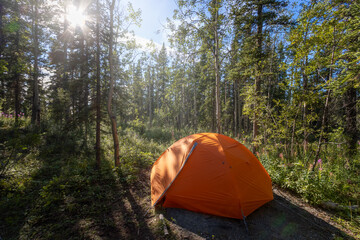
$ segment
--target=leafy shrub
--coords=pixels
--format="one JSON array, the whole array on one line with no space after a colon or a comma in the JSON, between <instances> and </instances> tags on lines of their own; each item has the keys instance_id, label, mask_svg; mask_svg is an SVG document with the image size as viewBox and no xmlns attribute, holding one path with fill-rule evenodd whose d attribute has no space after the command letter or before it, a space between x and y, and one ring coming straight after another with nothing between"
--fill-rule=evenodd
<instances>
[{"instance_id":1,"label":"leafy shrub","mask_svg":"<svg viewBox=\"0 0 360 240\"><path fill-rule=\"evenodd\" d=\"M4 175L8 169L17 162L24 159L27 155L35 151L37 147L41 144L41 135L37 133L30 132L20 129L14 128L16 129L1 129L0 145L0 176L4 176Z\"/></svg>"},{"instance_id":2,"label":"leafy shrub","mask_svg":"<svg viewBox=\"0 0 360 240\"><path fill-rule=\"evenodd\" d=\"M140 134L144 134L146 127L145 128L145 123L138 118L134 119L134 120L130 122L130 128L134 130L136 132Z\"/></svg>"},{"instance_id":3,"label":"leafy shrub","mask_svg":"<svg viewBox=\"0 0 360 240\"><path fill-rule=\"evenodd\" d=\"M22 111L18 115L18 122L15 121L15 113L10 113L0 112L0 128L9 128L18 127L16 128L22 127L26 127L30 125L30 118L26 116L25 115Z\"/></svg>"},{"instance_id":4,"label":"leafy shrub","mask_svg":"<svg viewBox=\"0 0 360 240\"><path fill-rule=\"evenodd\" d=\"M171 133L171 132L158 127L156 128L146 129L144 135L145 138L149 140L153 140L160 143L167 143L171 141L174 137L174 133Z\"/></svg>"},{"instance_id":5,"label":"leafy shrub","mask_svg":"<svg viewBox=\"0 0 360 240\"><path fill-rule=\"evenodd\" d=\"M167 147L164 145L160 145L155 141L149 140L138 133L134 131L130 128L126 128L121 134L120 141L121 171L122 171L122 177L126 177L128 181L136 180L135 179L140 170L150 167L153 163ZM109 155L110 159L112 157L113 151L111 143L108 143Z\"/></svg>"}]
</instances>

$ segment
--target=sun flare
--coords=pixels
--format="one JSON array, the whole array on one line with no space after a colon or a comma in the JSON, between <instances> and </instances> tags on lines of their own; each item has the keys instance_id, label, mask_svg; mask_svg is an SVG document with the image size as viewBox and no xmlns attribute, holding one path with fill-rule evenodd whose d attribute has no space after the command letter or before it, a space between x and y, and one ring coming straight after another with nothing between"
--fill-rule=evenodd
<instances>
[{"instance_id":1,"label":"sun flare","mask_svg":"<svg viewBox=\"0 0 360 240\"><path fill-rule=\"evenodd\" d=\"M83 27L85 23L85 15L84 15L82 10L74 6L70 6L66 17L68 21L72 26L76 26Z\"/></svg>"}]
</instances>

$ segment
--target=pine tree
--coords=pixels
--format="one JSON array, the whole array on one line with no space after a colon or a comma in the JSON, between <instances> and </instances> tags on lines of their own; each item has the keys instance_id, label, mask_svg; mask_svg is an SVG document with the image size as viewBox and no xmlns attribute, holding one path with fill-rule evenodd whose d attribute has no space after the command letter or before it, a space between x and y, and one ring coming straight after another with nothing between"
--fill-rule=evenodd
<instances>
[{"instance_id":1,"label":"pine tree","mask_svg":"<svg viewBox=\"0 0 360 240\"><path fill-rule=\"evenodd\" d=\"M285 26L289 24L289 16L283 11L287 4L285 1L275 1L271 0L267 1L250 0L248 1L235 1L233 10L236 24L238 25L237 30L240 30L249 36L244 40L247 42L246 46L250 48L249 52L251 59L248 60L253 64L253 72L251 77L254 79L254 86L253 95L254 99L252 108L254 109L252 118L253 122L253 152L256 152L259 144L258 136L259 134L259 114L261 111L261 107L260 99L263 94L261 89L264 81L264 62L267 57L264 50L264 38L279 26ZM251 46L250 42L256 43ZM268 29L265 32L264 29Z\"/></svg>"}]
</instances>

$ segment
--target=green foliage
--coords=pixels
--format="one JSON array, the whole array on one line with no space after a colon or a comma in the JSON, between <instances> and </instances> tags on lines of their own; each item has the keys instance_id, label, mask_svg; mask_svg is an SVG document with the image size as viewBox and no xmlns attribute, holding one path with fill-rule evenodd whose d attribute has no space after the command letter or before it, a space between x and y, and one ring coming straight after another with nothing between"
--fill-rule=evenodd
<instances>
[{"instance_id":1,"label":"green foliage","mask_svg":"<svg viewBox=\"0 0 360 240\"><path fill-rule=\"evenodd\" d=\"M342 210L338 210L337 214L346 219L356 228L360 226L360 211L352 212L353 216L350 217L350 210L345 206L353 205L358 205L360 197L359 171L360 161L360 156L356 156L349 165L348 160L343 156L339 158L340 155L337 147L333 148L329 147L327 151L324 151L314 171L312 171L312 159L308 160L307 156L300 154L294 158L286 158L282 152L274 151L264 151L259 157L274 183L297 194L306 201L313 204L322 206L323 203L329 201L346 207Z\"/></svg>"},{"instance_id":2,"label":"green foliage","mask_svg":"<svg viewBox=\"0 0 360 240\"><path fill-rule=\"evenodd\" d=\"M15 112L14 114L10 113L9 114L2 112L0 112L0 128L4 129L8 129L17 126L15 127L22 128L26 128L29 126L30 122L30 118L25 116L24 117L24 113L19 113L22 115L19 115L18 120L16 123Z\"/></svg>"},{"instance_id":3,"label":"green foliage","mask_svg":"<svg viewBox=\"0 0 360 240\"><path fill-rule=\"evenodd\" d=\"M168 143L172 141L170 140L174 140L174 132L170 132L168 129L164 129L159 127L153 127L155 128L147 129L145 130L144 136L146 139L154 141L160 143Z\"/></svg>"},{"instance_id":4,"label":"green foliage","mask_svg":"<svg viewBox=\"0 0 360 240\"><path fill-rule=\"evenodd\" d=\"M129 124L131 129L132 129L136 132L140 134L144 134L146 126L145 125L139 118L134 118L136 119L132 120L130 124Z\"/></svg>"},{"instance_id":5,"label":"green foliage","mask_svg":"<svg viewBox=\"0 0 360 240\"><path fill-rule=\"evenodd\" d=\"M29 154L23 159L12 164L11 168L0 180L0 210L1 214L0 225L7 227L1 228L2 236L8 239L28 239L39 238L44 239L65 237L72 238L75 233L73 227L80 217L95 216L107 210L112 205L104 204L104 201L114 201L114 197L106 194L117 191L111 190L114 185L112 170L104 164L102 171L95 170L94 161L80 154L76 157L71 157L71 150L65 148L67 152L55 150L60 146L58 142L52 141L48 142L39 140L48 136L29 133L11 137L12 143L18 148L23 149L22 145L31 148L38 147L39 154ZM39 142L47 144L39 148Z\"/></svg>"},{"instance_id":6,"label":"green foliage","mask_svg":"<svg viewBox=\"0 0 360 240\"><path fill-rule=\"evenodd\" d=\"M37 147L42 143L42 139L40 134L29 131L27 129L9 128L0 129L0 176L1 177L5 176L10 169L19 162L25 161L27 158L37 154Z\"/></svg>"},{"instance_id":7,"label":"green foliage","mask_svg":"<svg viewBox=\"0 0 360 240\"><path fill-rule=\"evenodd\" d=\"M142 169L146 169L150 167L154 162L166 148L166 146L160 144L154 139L149 139L149 131L145 132L144 136L140 135L139 133L135 132L130 129L127 129L121 133L120 144L121 167L122 176L126 178L127 181L131 181L135 180L137 175Z\"/></svg>"},{"instance_id":8,"label":"green foliage","mask_svg":"<svg viewBox=\"0 0 360 240\"><path fill-rule=\"evenodd\" d=\"M93 163L84 157L80 158L72 158L67 160L67 164L55 165L53 171L59 171L54 176L43 182L44 184L39 191L39 195L34 206L28 213L28 219L21 231L21 238L33 238L39 234L42 238L57 238L61 237L70 238L76 236L74 225L81 219L87 219L96 218L100 215L110 211L111 205L108 203L116 200L116 196L122 193L115 189L114 174L110 168L104 165L101 171L96 171ZM58 161L63 161L63 159L58 159ZM46 220L51 218L51 222ZM106 225L106 222L101 223Z\"/></svg>"}]
</instances>

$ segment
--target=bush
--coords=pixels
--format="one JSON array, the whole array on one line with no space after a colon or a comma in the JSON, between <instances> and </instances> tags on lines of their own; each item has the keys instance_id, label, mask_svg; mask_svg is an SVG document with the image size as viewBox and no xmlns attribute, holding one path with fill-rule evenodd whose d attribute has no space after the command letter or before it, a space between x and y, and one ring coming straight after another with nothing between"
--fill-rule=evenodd
<instances>
[{"instance_id":1,"label":"bush","mask_svg":"<svg viewBox=\"0 0 360 240\"><path fill-rule=\"evenodd\" d=\"M19 161L24 159L28 154L35 152L37 147L41 144L42 140L41 135L37 133L29 132L22 129L15 128L13 129L1 129L0 132L0 164L0 176L4 176L7 170L11 168L11 166L15 164Z\"/></svg>"},{"instance_id":2,"label":"bush","mask_svg":"<svg viewBox=\"0 0 360 240\"><path fill-rule=\"evenodd\" d=\"M160 143L167 143L171 142L172 139L174 139L174 133L171 132L158 127L156 128L146 129L144 135L145 138L149 140L153 140Z\"/></svg>"}]
</instances>

